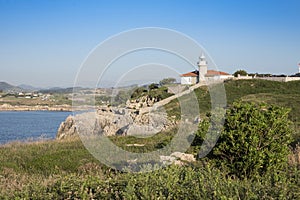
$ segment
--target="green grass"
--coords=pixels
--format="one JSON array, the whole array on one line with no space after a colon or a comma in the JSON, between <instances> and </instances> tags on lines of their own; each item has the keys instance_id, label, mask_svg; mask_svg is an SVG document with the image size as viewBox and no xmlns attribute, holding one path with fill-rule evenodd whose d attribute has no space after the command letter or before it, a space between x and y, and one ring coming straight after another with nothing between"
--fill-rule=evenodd
<instances>
[{"instance_id":1,"label":"green grass","mask_svg":"<svg viewBox=\"0 0 300 200\"><path fill-rule=\"evenodd\" d=\"M177 129L173 129L168 131L159 133L154 135L151 137L144 138L140 138L132 136L125 136L127 137L121 136L111 136L109 137L112 142L118 146L123 148L124 150L137 153L142 153L151 152L155 150L160 149L166 146L170 142L177 131ZM127 146L131 144L138 144L143 146Z\"/></svg>"},{"instance_id":2,"label":"green grass","mask_svg":"<svg viewBox=\"0 0 300 200\"><path fill-rule=\"evenodd\" d=\"M9 168L17 172L24 172L30 174L39 174L47 176L53 174L63 172L77 172L78 168L88 162L93 162L97 163L97 160L93 158L83 145L79 140L73 140L64 142L54 141L36 142L27 144L25 143L14 143L10 144L0 147L0 169Z\"/></svg>"},{"instance_id":3,"label":"green grass","mask_svg":"<svg viewBox=\"0 0 300 200\"><path fill-rule=\"evenodd\" d=\"M294 136L295 140L300 141L300 81L294 81L285 83L283 82L279 82L263 80L254 79L252 80L229 80L224 83L224 87L226 92L226 96L227 104L231 105L235 100L240 99L244 101L252 101L258 103L263 102L280 106L286 107L292 109L289 115L289 119L295 124L293 124L295 131ZM195 90L195 95L197 96L199 107L201 117L204 118L211 108L211 100L210 93L208 88L204 86ZM180 105L177 99L170 102L165 108L169 116L174 116L178 119L180 119ZM180 98L180 102L189 102L190 95L186 95ZM188 107L192 108L195 106L191 105Z\"/></svg>"},{"instance_id":4,"label":"green grass","mask_svg":"<svg viewBox=\"0 0 300 200\"><path fill-rule=\"evenodd\" d=\"M300 170L292 166L281 172L273 172L265 176L255 180L249 179L239 179L235 177L228 176L226 171L221 171L210 162L203 160L184 167L171 166L148 173L135 174L119 172L104 166L92 157L85 149L79 139L77 140L60 142L54 141L38 142L27 144L16 143L7 145L0 148L0 198L3 199L159 199L261 199L296 199L300 198ZM124 140L118 144L124 145L128 142L138 142L131 138L120 140Z\"/></svg>"},{"instance_id":5,"label":"green grass","mask_svg":"<svg viewBox=\"0 0 300 200\"><path fill-rule=\"evenodd\" d=\"M23 98L17 98L13 96L11 96L1 97L1 104L5 104L6 103L14 106L19 105L31 106L42 105L48 106L59 105L67 104L68 105L72 105L72 101L68 96L67 94L54 94L52 95L54 96L47 100L42 100L41 97L36 97L31 99Z\"/></svg>"}]
</instances>

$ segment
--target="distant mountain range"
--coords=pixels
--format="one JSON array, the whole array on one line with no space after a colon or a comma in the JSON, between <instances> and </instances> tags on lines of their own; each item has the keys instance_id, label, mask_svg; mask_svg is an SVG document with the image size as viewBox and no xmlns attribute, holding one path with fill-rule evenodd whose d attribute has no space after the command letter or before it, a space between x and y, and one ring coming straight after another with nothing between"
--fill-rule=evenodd
<instances>
[{"instance_id":1,"label":"distant mountain range","mask_svg":"<svg viewBox=\"0 0 300 200\"><path fill-rule=\"evenodd\" d=\"M22 88L9 84L5 82L0 82L0 91L7 92L19 92L23 90Z\"/></svg>"},{"instance_id":2,"label":"distant mountain range","mask_svg":"<svg viewBox=\"0 0 300 200\"><path fill-rule=\"evenodd\" d=\"M78 87L66 87L68 88L57 87L45 88L30 86L32 85L23 84L16 86L13 85L6 82L0 81L0 93L1 91L4 92L32 92L51 93L72 93L75 88L76 91L85 90L89 90L94 89L96 88ZM131 88L139 86L137 84L133 84L134 85L123 86L117 88L123 89L121 88Z\"/></svg>"},{"instance_id":3,"label":"distant mountain range","mask_svg":"<svg viewBox=\"0 0 300 200\"><path fill-rule=\"evenodd\" d=\"M19 88L29 91L36 91L41 90L44 88L40 88L25 84L18 85Z\"/></svg>"},{"instance_id":4,"label":"distant mountain range","mask_svg":"<svg viewBox=\"0 0 300 200\"><path fill-rule=\"evenodd\" d=\"M66 88L54 87L52 88L46 89L42 89L38 91L44 93L72 93L74 89L78 90L76 91L81 90L86 88L78 87L74 87L76 88L70 87Z\"/></svg>"}]
</instances>

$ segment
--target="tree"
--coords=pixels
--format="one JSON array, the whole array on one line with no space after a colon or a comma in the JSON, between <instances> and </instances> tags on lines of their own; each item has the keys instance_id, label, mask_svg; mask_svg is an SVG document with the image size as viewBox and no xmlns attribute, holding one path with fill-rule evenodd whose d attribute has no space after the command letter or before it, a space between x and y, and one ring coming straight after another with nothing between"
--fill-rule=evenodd
<instances>
[{"instance_id":1,"label":"tree","mask_svg":"<svg viewBox=\"0 0 300 200\"><path fill-rule=\"evenodd\" d=\"M248 178L261 176L273 170L280 170L286 165L289 151L289 145L292 141L292 135L291 123L288 118L289 109L271 105L248 103L239 101L234 103L228 110L227 108L224 124L218 141L213 150L208 157L218 165L222 169L227 169L230 175L234 175L240 178ZM211 125L211 116L208 120L203 120L199 123L199 127L193 142L192 145L197 151L202 150L204 138L211 137L206 133L215 125Z\"/></svg>"},{"instance_id":2,"label":"tree","mask_svg":"<svg viewBox=\"0 0 300 200\"><path fill-rule=\"evenodd\" d=\"M292 134L291 123L288 118L289 109L270 105L239 102L235 102L231 108L227 110L224 127L217 144L212 153L217 162L220 166L225 167L233 174L241 178L246 178L259 176L264 174L271 170L279 170L286 165L289 151L289 145L292 141L291 132Z\"/></svg>"},{"instance_id":3,"label":"tree","mask_svg":"<svg viewBox=\"0 0 300 200\"><path fill-rule=\"evenodd\" d=\"M159 87L159 85L155 83L153 83L148 86L149 90L152 90L160 88Z\"/></svg>"},{"instance_id":4,"label":"tree","mask_svg":"<svg viewBox=\"0 0 300 200\"><path fill-rule=\"evenodd\" d=\"M163 86L164 85L175 83L176 83L176 79L174 78L166 78L162 80L158 83Z\"/></svg>"},{"instance_id":5,"label":"tree","mask_svg":"<svg viewBox=\"0 0 300 200\"><path fill-rule=\"evenodd\" d=\"M146 88L144 87L138 87L134 89L133 90L133 91L131 95L131 99L136 99L144 95L148 92Z\"/></svg>"},{"instance_id":6,"label":"tree","mask_svg":"<svg viewBox=\"0 0 300 200\"><path fill-rule=\"evenodd\" d=\"M236 77L238 77L238 75L245 76L249 75L248 74L245 70L237 70L233 75Z\"/></svg>"}]
</instances>

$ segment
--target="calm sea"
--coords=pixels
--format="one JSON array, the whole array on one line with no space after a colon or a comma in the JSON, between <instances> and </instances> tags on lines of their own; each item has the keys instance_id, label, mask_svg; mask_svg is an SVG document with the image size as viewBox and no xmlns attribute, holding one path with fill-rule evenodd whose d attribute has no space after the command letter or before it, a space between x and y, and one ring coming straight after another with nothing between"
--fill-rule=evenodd
<instances>
[{"instance_id":1,"label":"calm sea","mask_svg":"<svg viewBox=\"0 0 300 200\"><path fill-rule=\"evenodd\" d=\"M25 111L21 112L15 111L10 111L6 112L0 112L0 145L11 141L20 140L35 140L41 138L55 138L58 128L61 122L65 120L67 116L73 114L70 112L62 112L40 111Z\"/></svg>"}]
</instances>

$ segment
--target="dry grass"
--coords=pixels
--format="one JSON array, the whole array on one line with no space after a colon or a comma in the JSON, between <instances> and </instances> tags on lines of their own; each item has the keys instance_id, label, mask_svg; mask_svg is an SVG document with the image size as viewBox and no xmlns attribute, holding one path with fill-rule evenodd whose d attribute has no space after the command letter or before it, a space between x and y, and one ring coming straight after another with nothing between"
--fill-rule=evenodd
<instances>
[{"instance_id":1,"label":"dry grass","mask_svg":"<svg viewBox=\"0 0 300 200\"><path fill-rule=\"evenodd\" d=\"M293 151L289 154L288 159L289 164L295 166L293 165L300 166L300 144L299 144L293 149L295 150L291 150Z\"/></svg>"}]
</instances>

